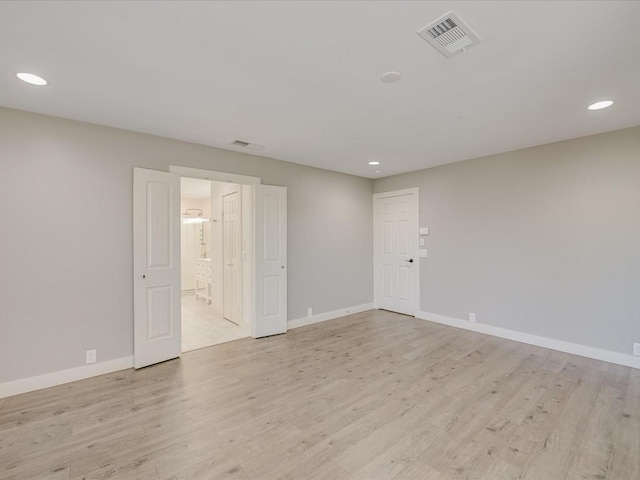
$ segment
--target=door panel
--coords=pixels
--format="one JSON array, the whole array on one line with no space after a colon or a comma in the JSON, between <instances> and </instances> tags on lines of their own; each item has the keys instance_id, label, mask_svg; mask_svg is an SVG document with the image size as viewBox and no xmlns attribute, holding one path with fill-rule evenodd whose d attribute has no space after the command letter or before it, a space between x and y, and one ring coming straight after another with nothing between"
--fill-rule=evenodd
<instances>
[{"instance_id":1,"label":"door panel","mask_svg":"<svg viewBox=\"0 0 640 480\"><path fill-rule=\"evenodd\" d=\"M150 181L146 183L147 199L147 223L148 227L147 244L147 268L165 268L170 266L171 229L170 220L171 185L167 183Z\"/></svg>"},{"instance_id":2,"label":"door panel","mask_svg":"<svg viewBox=\"0 0 640 480\"><path fill-rule=\"evenodd\" d=\"M223 196L223 236L224 266L223 305L224 317L237 324L241 323L242 317L242 282L241 235L241 217L240 192L235 192Z\"/></svg>"},{"instance_id":3,"label":"door panel","mask_svg":"<svg viewBox=\"0 0 640 480\"><path fill-rule=\"evenodd\" d=\"M147 289L148 309L148 339L153 340L165 337L171 334L172 330L171 319L171 300L172 290L171 286L162 286L160 287L152 287Z\"/></svg>"},{"instance_id":4,"label":"door panel","mask_svg":"<svg viewBox=\"0 0 640 480\"><path fill-rule=\"evenodd\" d=\"M383 287L382 296L389 301L393 301L393 266L389 265L382 265L383 281Z\"/></svg>"},{"instance_id":5,"label":"door panel","mask_svg":"<svg viewBox=\"0 0 640 480\"><path fill-rule=\"evenodd\" d=\"M408 302L410 299L409 286L410 268L403 266L398 266L398 300L401 302Z\"/></svg>"},{"instance_id":6,"label":"door panel","mask_svg":"<svg viewBox=\"0 0 640 480\"><path fill-rule=\"evenodd\" d=\"M397 222L398 245L398 249L397 253L400 255L404 255L405 257L410 256L410 249L409 242L410 244L409 233L409 225L407 220L401 220Z\"/></svg>"},{"instance_id":7,"label":"door panel","mask_svg":"<svg viewBox=\"0 0 640 480\"><path fill-rule=\"evenodd\" d=\"M265 318L274 317L280 315L280 306L279 302L281 286L280 275L275 275L273 276L267 276L263 277L263 289L264 303L263 314Z\"/></svg>"},{"instance_id":8,"label":"door panel","mask_svg":"<svg viewBox=\"0 0 640 480\"><path fill-rule=\"evenodd\" d=\"M376 307L411 315L415 315L417 308L417 285L418 265L417 260L418 228L417 193L390 192L389 194L379 194L374 197L375 222L374 229L374 266Z\"/></svg>"},{"instance_id":9,"label":"door panel","mask_svg":"<svg viewBox=\"0 0 640 480\"><path fill-rule=\"evenodd\" d=\"M181 351L180 334L180 190L179 177L174 174L138 168L134 168L133 224L134 246L134 367L138 368L178 357Z\"/></svg>"},{"instance_id":10,"label":"door panel","mask_svg":"<svg viewBox=\"0 0 640 480\"><path fill-rule=\"evenodd\" d=\"M254 314L252 320L251 335L255 338L287 332L287 276L286 272L287 262L287 208L286 187L263 185L257 185L253 187L254 213L254 236L255 282L254 286L255 298Z\"/></svg>"},{"instance_id":11,"label":"door panel","mask_svg":"<svg viewBox=\"0 0 640 480\"><path fill-rule=\"evenodd\" d=\"M389 255L393 253L393 228L394 226L392 222L383 222L382 227L383 230L382 235L382 249L383 253Z\"/></svg>"}]
</instances>

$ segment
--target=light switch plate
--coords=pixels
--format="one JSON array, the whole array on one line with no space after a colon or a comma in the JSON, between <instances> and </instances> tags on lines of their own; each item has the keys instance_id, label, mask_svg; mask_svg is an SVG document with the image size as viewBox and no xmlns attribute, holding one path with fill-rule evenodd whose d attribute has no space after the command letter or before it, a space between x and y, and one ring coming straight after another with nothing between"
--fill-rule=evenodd
<instances>
[{"instance_id":1,"label":"light switch plate","mask_svg":"<svg viewBox=\"0 0 640 480\"><path fill-rule=\"evenodd\" d=\"M423 227L422 226L419 230L420 235L429 235L429 228Z\"/></svg>"},{"instance_id":2,"label":"light switch plate","mask_svg":"<svg viewBox=\"0 0 640 480\"><path fill-rule=\"evenodd\" d=\"M420 238L420 246L423 247L425 246L425 240L424 238Z\"/></svg>"},{"instance_id":3,"label":"light switch plate","mask_svg":"<svg viewBox=\"0 0 640 480\"><path fill-rule=\"evenodd\" d=\"M419 252L419 256L422 258L426 258L428 255L427 249L420 249Z\"/></svg>"}]
</instances>

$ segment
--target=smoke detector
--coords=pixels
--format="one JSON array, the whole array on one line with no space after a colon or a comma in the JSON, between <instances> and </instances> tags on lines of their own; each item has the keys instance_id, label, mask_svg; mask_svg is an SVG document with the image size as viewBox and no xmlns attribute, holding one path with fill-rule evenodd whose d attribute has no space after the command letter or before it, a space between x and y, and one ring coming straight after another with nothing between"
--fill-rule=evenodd
<instances>
[{"instance_id":1,"label":"smoke detector","mask_svg":"<svg viewBox=\"0 0 640 480\"><path fill-rule=\"evenodd\" d=\"M445 57L450 58L461 53L470 47L477 44L481 41L478 35L458 17L455 13L451 11L428 25L417 31L417 34L439 51Z\"/></svg>"},{"instance_id":2,"label":"smoke detector","mask_svg":"<svg viewBox=\"0 0 640 480\"><path fill-rule=\"evenodd\" d=\"M261 150L265 148L265 146L244 141L238 140L232 141L232 145L246 148L252 150L256 151Z\"/></svg>"}]
</instances>

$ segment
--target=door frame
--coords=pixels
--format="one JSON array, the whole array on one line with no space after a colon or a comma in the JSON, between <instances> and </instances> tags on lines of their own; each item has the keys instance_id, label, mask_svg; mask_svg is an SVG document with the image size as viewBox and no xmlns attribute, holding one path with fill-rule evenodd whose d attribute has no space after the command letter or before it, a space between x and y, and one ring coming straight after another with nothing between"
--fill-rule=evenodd
<instances>
[{"instance_id":1,"label":"door frame","mask_svg":"<svg viewBox=\"0 0 640 480\"><path fill-rule=\"evenodd\" d=\"M261 179L262 178L231 173L194 168L181 166L171 165L168 172L177 174L181 177L188 177L221 182L234 183L244 185L261 184Z\"/></svg>"},{"instance_id":2,"label":"door frame","mask_svg":"<svg viewBox=\"0 0 640 480\"><path fill-rule=\"evenodd\" d=\"M241 212L242 246L241 250L242 266L242 316L243 328L247 328L251 337L258 338L259 332L255 332L255 311L256 307L255 282L256 267L254 255L256 246L253 242L255 235L254 229L255 217L255 207L254 186L263 185L261 177L256 177L238 174L173 165L169 165L169 172L177 174L181 177L188 177L220 182L239 184L241 193ZM286 242L287 235L284 235L286 254L288 258L288 246ZM288 285L285 285L285 295L288 296ZM288 264L284 267L288 272ZM287 202L285 198L285 210Z\"/></svg>"},{"instance_id":3,"label":"door frame","mask_svg":"<svg viewBox=\"0 0 640 480\"><path fill-rule=\"evenodd\" d=\"M413 199L410 203L414 215L416 219L415 230L412 237L413 241L415 263L417 268L414 277L413 291L415 292L412 304L412 315L416 316L420 310L420 273L419 238L420 213L419 208L419 188L416 187L394 191L384 192L373 194L372 206L373 208L373 260L374 282L374 307L379 309L380 301L379 297L380 285L380 265L377 264L376 253L380 245L380 240L377 234L380 225L379 218L376 213L376 204L378 199L408 195L413 195Z\"/></svg>"}]
</instances>

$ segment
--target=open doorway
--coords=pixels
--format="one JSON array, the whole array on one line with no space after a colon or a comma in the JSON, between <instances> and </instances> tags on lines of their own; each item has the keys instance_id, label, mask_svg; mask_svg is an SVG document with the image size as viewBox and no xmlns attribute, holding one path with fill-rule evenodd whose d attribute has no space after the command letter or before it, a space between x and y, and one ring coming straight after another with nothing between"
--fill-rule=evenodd
<instances>
[{"instance_id":1,"label":"open doorway","mask_svg":"<svg viewBox=\"0 0 640 480\"><path fill-rule=\"evenodd\" d=\"M226 342L249 336L249 327L242 319L242 235L241 185L182 176L181 184L181 351L185 352Z\"/></svg>"},{"instance_id":2,"label":"open doorway","mask_svg":"<svg viewBox=\"0 0 640 480\"><path fill-rule=\"evenodd\" d=\"M134 340L134 368L141 368L181 356L181 316L181 207L180 203L181 177L197 178L221 183L227 188L241 188L241 245L238 249L241 257L241 325L251 337L258 338L287 332L287 187L261 184L260 178L184 167L171 166L169 172L133 167L133 252ZM212 183L210 229L213 233L210 256L212 268L210 296L212 304L223 297L223 280L216 281L216 255L222 256L221 241L216 245L215 239L222 235L222 217L216 218L215 196L212 191L216 183Z\"/></svg>"}]
</instances>

